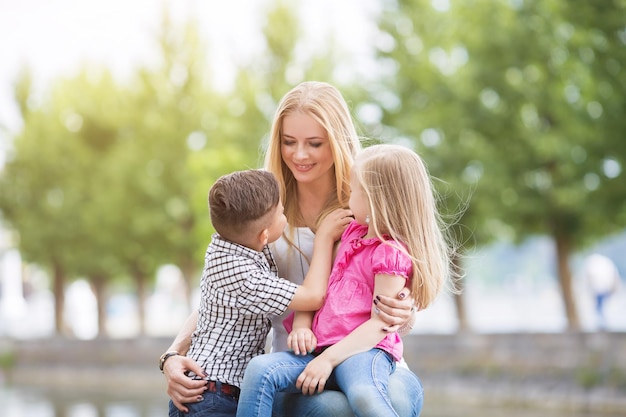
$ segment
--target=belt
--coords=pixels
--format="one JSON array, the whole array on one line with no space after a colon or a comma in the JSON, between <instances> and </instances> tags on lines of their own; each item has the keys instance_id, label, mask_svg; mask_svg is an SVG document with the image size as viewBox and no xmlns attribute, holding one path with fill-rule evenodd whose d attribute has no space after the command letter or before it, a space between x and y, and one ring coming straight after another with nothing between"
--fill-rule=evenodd
<instances>
[{"instance_id":1,"label":"belt","mask_svg":"<svg viewBox=\"0 0 626 417\"><path fill-rule=\"evenodd\" d=\"M222 381L216 381L208 380L207 387L209 392L216 392L214 393L220 392L224 394L232 397L238 400L240 392L240 388L236 386L221 382Z\"/></svg>"}]
</instances>

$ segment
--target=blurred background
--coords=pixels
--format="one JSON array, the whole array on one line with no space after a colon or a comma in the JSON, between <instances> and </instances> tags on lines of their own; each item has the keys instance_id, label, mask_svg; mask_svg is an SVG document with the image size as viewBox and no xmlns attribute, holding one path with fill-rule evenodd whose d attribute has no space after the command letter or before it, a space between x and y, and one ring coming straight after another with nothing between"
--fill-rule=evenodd
<instances>
[{"instance_id":1,"label":"blurred background","mask_svg":"<svg viewBox=\"0 0 626 417\"><path fill-rule=\"evenodd\" d=\"M343 91L363 138L405 144L424 156L441 197L441 208L462 251L455 265L464 274L462 295L441 297L431 308L419 314L411 340L471 340L482 335L494 345L513 336L590 337L600 353L620 348L626 328L626 187L624 168L626 161L626 4L619 0L579 1L539 0L355 0L329 1L234 0L219 3L199 0L76 1L0 0L0 361L6 380L0 400L16 417L26 402L43 404L23 415L149 415L153 411L73 405L60 409L43 393L34 402L11 376L20 364L19 348L60 340L78 345L100 341L155 340L155 354L166 348L197 301L203 255L212 231L206 208L206 193L216 178L234 170L261 166L263 147L278 99L293 86L304 80L326 80ZM611 392L610 398L626 396L626 364L618 360L570 382L587 392L596 386ZM423 415L459 415L454 411L432 408ZM626 406L588 407L583 410L623 411ZM154 415L166 412L164 400Z\"/></svg>"}]
</instances>

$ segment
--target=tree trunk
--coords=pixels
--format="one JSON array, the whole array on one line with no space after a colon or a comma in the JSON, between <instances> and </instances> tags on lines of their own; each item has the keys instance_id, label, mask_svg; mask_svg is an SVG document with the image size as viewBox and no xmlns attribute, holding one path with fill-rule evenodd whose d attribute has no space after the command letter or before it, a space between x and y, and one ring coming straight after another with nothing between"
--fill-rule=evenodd
<instances>
[{"instance_id":1,"label":"tree trunk","mask_svg":"<svg viewBox=\"0 0 626 417\"><path fill-rule=\"evenodd\" d=\"M573 296L572 281L572 276L568 261L569 261L570 247L568 239L562 234L556 233L555 239L558 265L558 276L564 304L567 321L568 331L579 331L581 329L575 301Z\"/></svg>"},{"instance_id":2,"label":"tree trunk","mask_svg":"<svg viewBox=\"0 0 626 417\"><path fill-rule=\"evenodd\" d=\"M465 304L465 298L463 293L465 285L465 279L462 273L462 268L460 264L461 260L460 256L454 254L452 261L453 276L458 278L455 283L455 286L458 292L454 294L454 300L456 308L458 324L458 332L467 332L471 330L467 319Z\"/></svg>"},{"instance_id":3,"label":"tree trunk","mask_svg":"<svg viewBox=\"0 0 626 417\"><path fill-rule=\"evenodd\" d=\"M197 270L197 266L194 261L190 261L181 266L182 273L185 287L185 295L189 311L192 311L194 307L192 304L192 289L195 282L200 282L195 280L195 275Z\"/></svg>"},{"instance_id":4,"label":"tree trunk","mask_svg":"<svg viewBox=\"0 0 626 417\"><path fill-rule=\"evenodd\" d=\"M146 335L146 299L147 295L146 288L146 274L136 269L134 273L135 282L137 290L137 296L139 327L139 331L141 336Z\"/></svg>"},{"instance_id":5,"label":"tree trunk","mask_svg":"<svg viewBox=\"0 0 626 417\"><path fill-rule=\"evenodd\" d=\"M64 321L65 281L65 275L62 266L57 262L53 262L53 293L55 301L54 305L54 309L55 331L57 335L67 335L68 329Z\"/></svg>"},{"instance_id":6,"label":"tree trunk","mask_svg":"<svg viewBox=\"0 0 626 417\"><path fill-rule=\"evenodd\" d=\"M105 286L106 280L105 276L99 274L92 277L91 282L94 294L96 298L98 318L98 337L108 337L108 332L106 326L106 305Z\"/></svg>"}]
</instances>

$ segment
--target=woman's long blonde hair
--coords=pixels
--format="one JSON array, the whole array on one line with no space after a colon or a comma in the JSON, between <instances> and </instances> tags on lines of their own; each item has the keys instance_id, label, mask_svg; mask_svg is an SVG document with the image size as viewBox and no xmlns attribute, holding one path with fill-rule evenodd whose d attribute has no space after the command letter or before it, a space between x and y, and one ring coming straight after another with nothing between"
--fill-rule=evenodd
<instances>
[{"instance_id":1,"label":"woman's long blonde hair","mask_svg":"<svg viewBox=\"0 0 626 417\"><path fill-rule=\"evenodd\" d=\"M369 226L381 240L385 241L382 235L389 235L393 240L406 244L406 250L399 245L396 247L408 253L412 260L413 270L410 287L418 309L425 309L450 281L450 247L444 233L445 229L437 208L437 200L430 176L422 159L412 150L399 145L383 144L369 147L360 152L356 159L353 170L353 174L368 197L369 203ZM394 244L386 240L386 244Z\"/></svg>"},{"instance_id":2,"label":"woman's long blonde hair","mask_svg":"<svg viewBox=\"0 0 626 417\"><path fill-rule=\"evenodd\" d=\"M359 139L347 104L340 92L333 86L325 82L309 81L298 85L287 93L281 100L275 114L265 158L265 168L274 174L279 182L284 210L290 228L302 221L298 205L296 188L297 184L295 178L282 159L281 152L281 141L283 120L286 116L295 112L301 112L310 116L320 124L327 134L332 154L334 165L335 184L333 188L334 192L328 199L316 222L316 226L330 211L340 207L347 208L349 200L349 177L354 158L361 148Z\"/></svg>"}]
</instances>

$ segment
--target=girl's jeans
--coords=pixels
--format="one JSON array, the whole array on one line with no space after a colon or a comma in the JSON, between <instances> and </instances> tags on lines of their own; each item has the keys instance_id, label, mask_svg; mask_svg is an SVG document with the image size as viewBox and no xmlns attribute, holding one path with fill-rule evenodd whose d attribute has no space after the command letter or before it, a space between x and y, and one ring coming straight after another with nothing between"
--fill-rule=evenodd
<instances>
[{"instance_id":1,"label":"girl's jeans","mask_svg":"<svg viewBox=\"0 0 626 417\"><path fill-rule=\"evenodd\" d=\"M275 395L273 408L273 417L353 417L354 414L343 392L326 389L323 393L311 396L294 393L280 392ZM424 392L421 382L418 377L405 366L398 365L394 373L390 375L388 393L394 408L400 417L419 417L423 406Z\"/></svg>"},{"instance_id":2,"label":"girl's jeans","mask_svg":"<svg viewBox=\"0 0 626 417\"><path fill-rule=\"evenodd\" d=\"M389 377L395 369L395 362L387 353L379 349L371 349L370 351L354 355L343 362L334 369L326 385L327 388L340 389L345 395L355 415L359 417L374 417L399 416L394 410L387 394ZM260 417L272 415L272 410L275 394L280 391L299 392L295 385L296 379L310 361L314 359L314 355L297 356L289 351L256 356L247 366L241 390L237 415L242 417L253 416Z\"/></svg>"}]
</instances>

